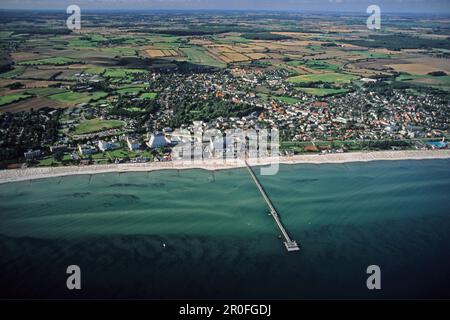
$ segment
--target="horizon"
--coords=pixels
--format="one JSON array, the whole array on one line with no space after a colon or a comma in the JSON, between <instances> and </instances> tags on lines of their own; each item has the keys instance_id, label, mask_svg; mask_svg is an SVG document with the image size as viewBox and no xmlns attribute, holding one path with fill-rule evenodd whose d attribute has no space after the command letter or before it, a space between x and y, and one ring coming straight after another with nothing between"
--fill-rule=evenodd
<instances>
[{"instance_id":1,"label":"horizon","mask_svg":"<svg viewBox=\"0 0 450 320\"><path fill-rule=\"evenodd\" d=\"M260 1L254 0L232 0L228 1L220 0L199 0L195 1L185 0L93 0L63 1L47 0L4 0L0 5L0 10L37 11L54 11L64 10L70 5L74 4L80 6L83 11L103 11L107 12L116 11L226 11L262 12L323 13L357 13L366 14L366 8L370 5L375 4L381 7L382 12L396 14L433 14L446 15L450 14L450 0L433 0L429 1L419 0L381 0L377 1L369 0L301 0L297 1L289 0L264 0Z\"/></svg>"},{"instance_id":2,"label":"horizon","mask_svg":"<svg viewBox=\"0 0 450 320\"><path fill-rule=\"evenodd\" d=\"M144 13L157 13L162 12L185 13L212 13L216 12L233 13L286 13L299 14L303 13L307 14L330 15L340 14L347 15L356 15L367 16L367 12L355 11L331 11L325 10L321 11L317 10L298 10L280 9L276 10L264 9L187 9L189 8L181 9L140 9L136 8L132 9L122 8L109 9L91 8L82 10L86 13L102 13L121 12ZM383 11L383 14L392 15L409 15L420 16L424 15L443 16L450 16L450 12L417 12ZM62 9L48 8L33 8L29 9L15 8L0 8L0 11L33 12L62 12L66 13L66 8Z\"/></svg>"}]
</instances>

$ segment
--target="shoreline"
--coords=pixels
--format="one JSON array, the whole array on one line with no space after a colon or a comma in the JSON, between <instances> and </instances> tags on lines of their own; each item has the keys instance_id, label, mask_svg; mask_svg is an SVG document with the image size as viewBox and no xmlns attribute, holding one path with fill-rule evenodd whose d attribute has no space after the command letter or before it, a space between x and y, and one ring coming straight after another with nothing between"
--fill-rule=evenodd
<instances>
[{"instance_id":1,"label":"shoreline","mask_svg":"<svg viewBox=\"0 0 450 320\"><path fill-rule=\"evenodd\" d=\"M89 175L109 173L146 172L164 170L178 170L201 169L211 171L223 170L241 168L245 167L244 161L240 160L230 161L226 163L218 160L208 160L200 162L190 163L180 161L141 163L137 163L79 166L30 168L22 169L0 170L0 184L50 178L77 175ZM277 163L277 158L279 164L333 164L359 162L384 161L419 160L446 159L450 159L450 150L419 150L415 151L381 151L361 152L334 154L318 154L287 156L249 160L249 164L253 166L264 166Z\"/></svg>"}]
</instances>

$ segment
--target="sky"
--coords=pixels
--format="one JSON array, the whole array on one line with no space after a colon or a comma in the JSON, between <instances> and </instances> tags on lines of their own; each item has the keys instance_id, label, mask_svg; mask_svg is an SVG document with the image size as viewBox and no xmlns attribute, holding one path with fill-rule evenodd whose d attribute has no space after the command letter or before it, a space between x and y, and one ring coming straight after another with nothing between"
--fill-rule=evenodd
<instances>
[{"instance_id":1,"label":"sky","mask_svg":"<svg viewBox=\"0 0 450 320\"><path fill-rule=\"evenodd\" d=\"M250 10L301 11L338 11L359 12L364 13L369 5L375 4L380 6L381 10L385 12L426 13L433 13L450 14L450 0L0 0L0 9L51 9L64 10L69 5L74 4L79 5L82 10L95 9L180 9L184 10L193 9Z\"/></svg>"}]
</instances>

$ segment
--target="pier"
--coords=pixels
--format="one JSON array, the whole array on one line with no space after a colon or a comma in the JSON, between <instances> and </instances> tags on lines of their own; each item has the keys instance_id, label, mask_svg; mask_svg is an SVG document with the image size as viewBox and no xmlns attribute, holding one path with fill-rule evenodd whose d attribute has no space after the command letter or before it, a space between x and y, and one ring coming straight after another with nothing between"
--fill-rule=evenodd
<instances>
[{"instance_id":1,"label":"pier","mask_svg":"<svg viewBox=\"0 0 450 320\"><path fill-rule=\"evenodd\" d=\"M287 232L280 219L280 217L276 209L272 203L266 192L256 176L253 170L246 160L245 161L246 166L250 174L267 204L270 210L270 214L274 219L281 233L284 238L284 244L288 252L296 251L300 250L299 246L296 241L292 240Z\"/></svg>"}]
</instances>

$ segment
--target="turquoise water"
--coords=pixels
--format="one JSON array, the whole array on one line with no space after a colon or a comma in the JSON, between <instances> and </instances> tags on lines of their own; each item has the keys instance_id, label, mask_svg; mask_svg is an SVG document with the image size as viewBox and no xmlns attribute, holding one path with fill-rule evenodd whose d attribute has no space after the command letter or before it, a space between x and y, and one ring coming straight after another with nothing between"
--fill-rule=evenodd
<instances>
[{"instance_id":1,"label":"turquoise water","mask_svg":"<svg viewBox=\"0 0 450 320\"><path fill-rule=\"evenodd\" d=\"M231 298L450 298L450 160L428 160L316 165L283 165L278 175L261 177L262 182L277 208L288 231L303 246L300 253L287 253L262 198L247 172L242 169L222 171L213 173L201 170L74 176L0 185L0 298ZM66 290L66 267L73 264L80 265L82 272L82 290L75 292ZM373 292L366 289L366 267L373 264L380 265L382 273L382 290Z\"/></svg>"}]
</instances>

